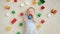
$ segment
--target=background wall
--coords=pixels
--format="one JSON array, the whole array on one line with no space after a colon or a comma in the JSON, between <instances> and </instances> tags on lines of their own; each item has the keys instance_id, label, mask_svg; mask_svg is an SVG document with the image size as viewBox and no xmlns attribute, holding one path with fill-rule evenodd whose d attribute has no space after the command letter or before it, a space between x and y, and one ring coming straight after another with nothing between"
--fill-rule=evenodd
<instances>
[{"instance_id":1,"label":"background wall","mask_svg":"<svg viewBox=\"0 0 60 34\"><path fill-rule=\"evenodd\" d=\"M42 28L38 29L39 34L60 34L60 0L45 0L45 4L44 2L43 6L45 6L45 8L42 12L40 9L40 8L42 5L39 6L37 5L33 6L31 2L33 1L31 0L18 0L18 2L16 3L12 0L10 1L12 2L8 2L5 0L0 0L0 34L16 34L18 31L22 34L23 34L24 28L24 26L20 27L19 24L21 22L23 22L24 25L24 23L21 16L19 16L20 12L24 12L24 14L28 7L32 7L31 6L35 8L35 10L36 14L40 12L42 15L42 16L38 18L37 16L38 21L42 20L40 19L45 19L46 20L45 24L42 25ZM51 15L50 19L49 17L48 19L47 14L52 14L50 13L51 9L56 9L58 11L57 14L53 15ZM17 18L17 19L16 23L12 25L11 23L10 23L13 18ZM29 2L29 5L25 5L24 7L20 7L21 2L22 3L26 3L24 2ZM4 7L5 5L9 5L10 6L10 10L6 10ZM11 31L7 31L6 28L7 26L11 26ZM16 12L14 15L10 12L13 10L17 11ZM8 13L10 16L7 17L6 14ZM38 0L37 1L38 3Z\"/></svg>"}]
</instances>

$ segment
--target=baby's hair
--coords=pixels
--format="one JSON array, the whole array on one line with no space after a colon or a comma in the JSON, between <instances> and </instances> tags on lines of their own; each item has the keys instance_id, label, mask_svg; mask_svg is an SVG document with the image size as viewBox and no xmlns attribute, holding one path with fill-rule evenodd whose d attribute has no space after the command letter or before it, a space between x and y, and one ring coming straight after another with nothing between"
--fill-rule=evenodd
<instances>
[{"instance_id":1,"label":"baby's hair","mask_svg":"<svg viewBox=\"0 0 60 34\"><path fill-rule=\"evenodd\" d=\"M29 9L33 9L34 11L36 10L32 7L28 8L27 11L29 11Z\"/></svg>"},{"instance_id":2,"label":"baby's hair","mask_svg":"<svg viewBox=\"0 0 60 34\"><path fill-rule=\"evenodd\" d=\"M33 9L35 13L35 9L33 7L29 7L26 12L30 10L28 9ZM26 15L28 14L26 13L25 13Z\"/></svg>"}]
</instances>

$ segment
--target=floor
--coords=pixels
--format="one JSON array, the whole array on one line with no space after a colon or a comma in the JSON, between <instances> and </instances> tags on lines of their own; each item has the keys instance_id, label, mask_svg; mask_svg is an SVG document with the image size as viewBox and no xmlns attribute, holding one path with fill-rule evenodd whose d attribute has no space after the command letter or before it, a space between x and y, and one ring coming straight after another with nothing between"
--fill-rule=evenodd
<instances>
[{"instance_id":1,"label":"floor","mask_svg":"<svg viewBox=\"0 0 60 34\"><path fill-rule=\"evenodd\" d=\"M45 23L40 25L43 26L39 29L37 29L39 34L60 34L60 0L45 0L45 3L41 5L36 4L37 5L32 5L32 0L19 0L16 2L15 2L12 0L10 2L8 1L7 3L7 0L0 0L0 34L17 34L17 32L21 32L19 33L24 34L23 31L24 33L24 24L23 19L22 18L24 17L20 16L21 11L22 12L25 13L27 9L27 8L32 7L36 8L35 9L36 16L39 12L40 13L43 15L41 17L37 17L39 24L42 19L46 20L45 21ZM55 14L51 14L51 10L53 9L57 10L57 13ZM13 18L16 18L18 20L13 24L11 24L11 20L13 20ZM4 6L6 5L10 6L10 9L5 9ZM45 9L44 10L40 10L40 8L41 6L45 6ZM15 10L15 14L13 14L11 13L13 9L14 12ZM21 26L21 24L20 25L19 27L19 23L22 23L23 23L23 26ZM25 3L26 3L26 2L30 3L26 5L27 4L23 5ZM10 26L10 28L6 29L7 26ZM38 4L38 2L40 0L36 0ZM47 15L50 14L49 16ZM22 3L22 7L21 5Z\"/></svg>"}]
</instances>

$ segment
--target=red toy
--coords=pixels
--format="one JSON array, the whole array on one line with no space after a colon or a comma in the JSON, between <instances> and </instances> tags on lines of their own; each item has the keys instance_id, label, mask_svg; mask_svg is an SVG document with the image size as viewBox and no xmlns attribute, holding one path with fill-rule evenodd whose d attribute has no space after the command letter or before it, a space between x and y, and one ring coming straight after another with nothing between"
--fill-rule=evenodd
<instances>
[{"instance_id":1,"label":"red toy","mask_svg":"<svg viewBox=\"0 0 60 34\"><path fill-rule=\"evenodd\" d=\"M17 2L17 0L14 0L14 2Z\"/></svg>"},{"instance_id":2,"label":"red toy","mask_svg":"<svg viewBox=\"0 0 60 34\"><path fill-rule=\"evenodd\" d=\"M15 18L10 22L13 24L18 20Z\"/></svg>"},{"instance_id":3,"label":"red toy","mask_svg":"<svg viewBox=\"0 0 60 34\"><path fill-rule=\"evenodd\" d=\"M22 12L21 11L20 16L23 16L25 14Z\"/></svg>"},{"instance_id":4,"label":"red toy","mask_svg":"<svg viewBox=\"0 0 60 34\"><path fill-rule=\"evenodd\" d=\"M46 7L43 6L41 6L41 10L42 10Z\"/></svg>"},{"instance_id":5,"label":"red toy","mask_svg":"<svg viewBox=\"0 0 60 34\"><path fill-rule=\"evenodd\" d=\"M41 23L44 24L45 22L45 20L41 20Z\"/></svg>"}]
</instances>

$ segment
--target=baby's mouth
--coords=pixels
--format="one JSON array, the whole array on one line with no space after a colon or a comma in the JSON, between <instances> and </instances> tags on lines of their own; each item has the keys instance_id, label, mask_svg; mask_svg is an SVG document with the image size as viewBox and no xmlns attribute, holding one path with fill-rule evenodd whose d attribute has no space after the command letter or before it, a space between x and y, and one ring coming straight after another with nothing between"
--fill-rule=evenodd
<instances>
[{"instance_id":1,"label":"baby's mouth","mask_svg":"<svg viewBox=\"0 0 60 34\"><path fill-rule=\"evenodd\" d=\"M28 15L33 16L31 13Z\"/></svg>"}]
</instances>

